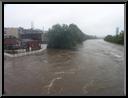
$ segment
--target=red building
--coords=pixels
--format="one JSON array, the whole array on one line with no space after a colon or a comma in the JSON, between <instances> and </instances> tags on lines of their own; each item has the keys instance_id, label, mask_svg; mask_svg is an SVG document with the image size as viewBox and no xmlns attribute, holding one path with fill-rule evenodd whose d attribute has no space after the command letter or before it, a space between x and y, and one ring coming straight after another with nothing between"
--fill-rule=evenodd
<instances>
[{"instance_id":1,"label":"red building","mask_svg":"<svg viewBox=\"0 0 128 98\"><path fill-rule=\"evenodd\" d=\"M31 50L37 50L41 49L41 45L39 41L37 40L25 39L21 41L17 40L19 39L13 38L5 38L4 41L4 49L7 50L21 49L27 49L25 50L29 51L31 47Z\"/></svg>"},{"instance_id":2,"label":"red building","mask_svg":"<svg viewBox=\"0 0 128 98\"><path fill-rule=\"evenodd\" d=\"M4 49L10 50L15 49L21 48L20 47L20 42L17 38L9 36L10 37L5 37L4 40Z\"/></svg>"},{"instance_id":3,"label":"red building","mask_svg":"<svg viewBox=\"0 0 128 98\"><path fill-rule=\"evenodd\" d=\"M29 50L31 47L31 50L37 50L41 49L41 45L39 41L38 40L24 39L23 39L21 43L21 46L26 49Z\"/></svg>"}]
</instances>

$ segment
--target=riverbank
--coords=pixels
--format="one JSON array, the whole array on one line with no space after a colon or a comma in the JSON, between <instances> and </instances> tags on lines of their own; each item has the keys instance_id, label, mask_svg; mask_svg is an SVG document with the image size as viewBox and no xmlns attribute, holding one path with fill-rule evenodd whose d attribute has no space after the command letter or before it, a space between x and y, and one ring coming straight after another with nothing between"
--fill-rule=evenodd
<instances>
[{"instance_id":1,"label":"riverbank","mask_svg":"<svg viewBox=\"0 0 128 98\"><path fill-rule=\"evenodd\" d=\"M124 31L121 31L123 32L119 32L121 33L113 36L111 35L106 36L104 39L106 41L117 44L124 45Z\"/></svg>"}]
</instances>

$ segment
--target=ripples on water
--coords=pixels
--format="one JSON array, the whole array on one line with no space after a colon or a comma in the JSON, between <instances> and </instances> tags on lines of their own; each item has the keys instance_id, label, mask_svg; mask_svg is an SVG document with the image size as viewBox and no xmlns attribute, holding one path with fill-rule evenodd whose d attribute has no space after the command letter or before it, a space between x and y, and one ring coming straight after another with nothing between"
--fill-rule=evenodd
<instances>
[{"instance_id":1,"label":"ripples on water","mask_svg":"<svg viewBox=\"0 0 128 98\"><path fill-rule=\"evenodd\" d=\"M122 94L122 91L118 88L122 88L122 83L123 81L121 77L123 77L121 66L122 66L122 61L119 61L121 55L122 56L123 54L122 47L114 48L111 47L114 46L101 40L89 40L87 41L86 41L82 44L78 45L76 48L68 50L67 49L63 50L55 49L48 49L40 53L33 55L21 57L13 59L6 58L5 61L5 89L8 94L14 94L46 95L88 95L92 94L96 95L95 92L99 93L102 92L101 94L106 94L109 92L110 94L114 94L116 93L120 95ZM114 61L114 59L116 59L112 56L114 55L118 58L116 58L119 62ZM111 51L116 51L115 54L111 54ZM112 93L109 91L112 90L116 92ZM118 73L119 69L122 72ZM119 89L119 91L115 91L118 90ZM101 91L104 90L104 92Z\"/></svg>"}]
</instances>

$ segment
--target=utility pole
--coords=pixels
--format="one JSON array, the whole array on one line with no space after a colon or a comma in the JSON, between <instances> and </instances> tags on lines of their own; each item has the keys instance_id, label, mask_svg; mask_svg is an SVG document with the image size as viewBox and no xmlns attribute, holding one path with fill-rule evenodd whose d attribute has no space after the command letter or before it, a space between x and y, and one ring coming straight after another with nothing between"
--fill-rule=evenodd
<instances>
[{"instance_id":1,"label":"utility pole","mask_svg":"<svg viewBox=\"0 0 128 98\"><path fill-rule=\"evenodd\" d=\"M118 36L119 32L119 28L117 26L116 31L116 36Z\"/></svg>"}]
</instances>

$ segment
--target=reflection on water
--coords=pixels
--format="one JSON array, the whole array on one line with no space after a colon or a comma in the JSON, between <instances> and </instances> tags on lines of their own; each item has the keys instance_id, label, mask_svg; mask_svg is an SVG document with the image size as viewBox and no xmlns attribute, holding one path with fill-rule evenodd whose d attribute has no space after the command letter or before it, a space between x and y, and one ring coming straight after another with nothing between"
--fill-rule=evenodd
<instances>
[{"instance_id":1,"label":"reflection on water","mask_svg":"<svg viewBox=\"0 0 128 98\"><path fill-rule=\"evenodd\" d=\"M4 67L5 71L5 84L4 82L5 87L4 87L7 95L123 95L123 47L105 42L102 40L89 40L82 43L84 44L78 45L76 49L69 50L49 49L37 54L15 58L9 58L5 57L5 63ZM120 56L120 58L115 58L114 54ZM112 51L113 53L112 55L111 53Z\"/></svg>"}]
</instances>

